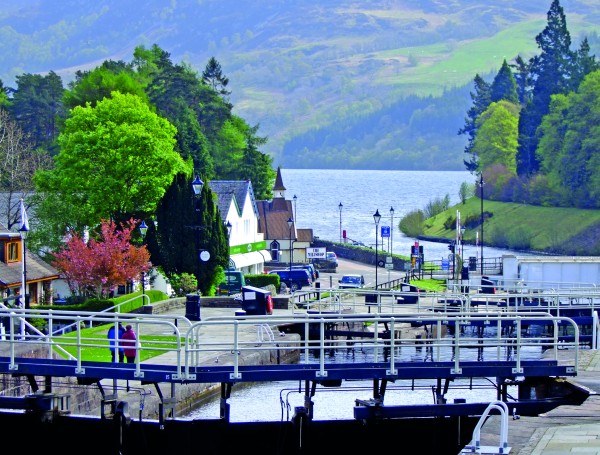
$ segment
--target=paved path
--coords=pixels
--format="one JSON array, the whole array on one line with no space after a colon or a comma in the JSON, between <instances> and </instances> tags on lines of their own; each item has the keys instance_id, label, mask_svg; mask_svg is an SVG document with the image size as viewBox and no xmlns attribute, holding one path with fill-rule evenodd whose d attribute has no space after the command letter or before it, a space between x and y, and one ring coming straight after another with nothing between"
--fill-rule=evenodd
<instances>
[{"instance_id":1,"label":"paved path","mask_svg":"<svg viewBox=\"0 0 600 455\"><path fill-rule=\"evenodd\" d=\"M592 393L583 404L578 406L561 406L539 416L535 417L522 417L516 420L509 418L508 433L509 454L520 455L560 455L575 454L600 455L600 351L583 350L580 357L581 365L578 375L568 380L588 390ZM481 439L481 446L499 446L499 416L494 416L487 421L482 430Z\"/></svg>"}]
</instances>

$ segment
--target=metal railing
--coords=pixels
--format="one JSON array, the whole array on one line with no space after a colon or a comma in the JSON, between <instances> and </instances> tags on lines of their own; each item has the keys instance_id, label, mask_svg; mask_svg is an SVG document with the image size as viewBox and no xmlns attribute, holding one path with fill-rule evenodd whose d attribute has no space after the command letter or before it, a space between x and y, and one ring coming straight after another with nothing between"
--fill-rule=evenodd
<instances>
[{"instance_id":1,"label":"metal railing","mask_svg":"<svg viewBox=\"0 0 600 455\"><path fill-rule=\"evenodd\" d=\"M381 374L391 378L414 374L413 370L397 367L407 363L422 370L426 377L487 375L491 372L484 369L489 365L500 368L495 362L508 362L511 374L526 374L525 362L536 359L537 354L527 357L532 351L568 349L572 357L568 371L574 375L577 370L579 344L579 328L572 319L535 311L524 315L515 312L443 313L416 313L404 314L374 313L309 313L302 314L208 318L195 323L179 317L179 323L159 315L146 315L85 313L78 316L66 311L41 310L0 309L0 319L9 329L5 338L0 344L0 354L10 360L0 364L0 368L7 366L8 372L19 372L22 348L29 350L36 344L39 357L27 362L43 364L43 359L57 359L57 349L67 350L73 354L72 368L61 363L60 369L74 375L86 376L86 368L105 377L123 377L144 378L149 374L157 375L167 381L186 381L211 382L212 377L238 381L256 381L295 377L330 378L336 375L365 379ZM133 348L138 352L134 366L109 363L87 364L83 361L87 348L109 348L105 333L100 334L88 331L90 320L97 324L113 324L120 322L131 324L138 336ZM56 321L72 321L74 330L68 334L19 333L17 328L22 318L44 320L50 328ZM279 365L267 365L261 352L269 358L289 351L300 352L300 360L289 370ZM330 354L335 351L358 353L370 367L360 368L347 362L342 370ZM266 327L281 335L279 327L297 327L305 334L301 338L282 336L260 336ZM466 334L462 329L469 326L483 326L492 329L493 334L474 333ZM426 349L428 362L414 363L409 352ZM568 327L573 340L565 342L560 339L559 325ZM534 324L544 327L543 331L525 337L526 329ZM425 327L426 337L416 335L409 329L414 326ZM143 360L145 351L152 351L153 357ZM432 361L438 368L428 368ZM145 336L152 338L151 342L144 341Z\"/></svg>"}]
</instances>

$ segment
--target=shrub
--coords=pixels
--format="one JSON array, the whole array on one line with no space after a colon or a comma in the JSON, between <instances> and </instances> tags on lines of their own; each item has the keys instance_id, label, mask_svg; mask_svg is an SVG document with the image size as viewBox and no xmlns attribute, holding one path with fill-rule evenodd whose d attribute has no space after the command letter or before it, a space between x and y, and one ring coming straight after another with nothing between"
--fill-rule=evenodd
<instances>
[{"instance_id":1,"label":"shrub","mask_svg":"<svg viewBox=\"0 0 600 455\"><path fill-rule=\"evenodd\" d=\"M405 215L399 222L399 227L401 231L407 236L411 237L415 237L421 235L424 230L424 222L426 218L422 210L413 210Z\"/></svg>"}]
</instances>

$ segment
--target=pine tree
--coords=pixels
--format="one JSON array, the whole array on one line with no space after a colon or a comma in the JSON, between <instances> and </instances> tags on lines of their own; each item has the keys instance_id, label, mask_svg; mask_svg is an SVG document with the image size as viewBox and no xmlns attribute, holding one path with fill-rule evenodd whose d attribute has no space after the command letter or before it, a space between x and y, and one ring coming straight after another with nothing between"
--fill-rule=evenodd
<instances>
[{"instance_id":1,"label":"pine tree","mask_svg":"<svg viewBox=\"0 0 600 455\"><path fill-rule=\"evenodd\" d=\"M208 62L205 69L202 74L202 80L214 90L221 95L225 97L232 93L226 89L229 82L229 79L223 75L222 69L220 63L213 57L211 57Z\"/></svg>"},{"instance_id":2,"label":"pine tree","mask_svg":"<svg viewBox=\"0 0 600 455\"><path fill-rule=\"evenodd\" d=\"M477 130L477 119L488 107L491 101L491 89L489 84L478 74L474 77L474 92L469 93L473 102L472 107L468 110L464 127L459 130L458 134L467 134L469 139L464 151L464 153L471 156L463 161L468 171L475 171L477 168L477 158L473 153L473 143L475 139Z\"/></svg>"},{"instance_id":3,"label":"pine tree","mask_svg":"<svg viewBox=\"0 0 600 455\"><path fill-rule=\"evenodd\" d=\"M519 97L517 91L517 86L516 81L509 66L504 59L501 69L495 77L490 89L491 102L497 102L503 100L511 102L515 104L519 104Z\"/></svg>"},{"instance_id":4,"label":"pine tree","mask_svg":"<svg viewBox=\"0 0 600 455\"><path fill-rule=\"evenodd\" d=\"M576 55L570 50L571 40L563 9L560 5L559 0L553 0L550 9L547 14L547 25L541 33L536 36L536 41L542 52L530 59L530 78L533 84L531 99L522 111L519 123L519 147L517 153L517 175L528 177L539 171L539 162L536 156L536 150L539 139L536 134L537 129L541 123L543 116L548 114L551 94L566 93L572 88L572 81Z\"/></svg>"}]
</instances>

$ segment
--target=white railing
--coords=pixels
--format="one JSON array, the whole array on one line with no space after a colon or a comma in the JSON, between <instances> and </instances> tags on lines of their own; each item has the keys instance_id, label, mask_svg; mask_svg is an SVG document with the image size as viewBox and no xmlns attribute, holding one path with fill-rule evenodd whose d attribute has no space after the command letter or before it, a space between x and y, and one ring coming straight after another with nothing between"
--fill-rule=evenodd
<instances>
[{"instance_id":1,"label":"white railing","mask_svg":"<svg viewBox=\"0 0 600 455\"><path fill-rule=\"evenodd\" d=\"M0 342L0 355L11 356L11 370L18 370L19 347L41 343L48 358L53 358L58 350L70 352L76 362L76 372L81 372L86 350L90 348L105 348L107 362L110 358L106 333L110 325L120 322L132 325L137 335L135 349L141 354L151 350L153 357L141 362L142 355L136 356L135 377L143 377L143 364L177 365L177 377L195 379L192 368L217 362L232 365L232 377L239 377L242 357L251 352L298 351L302 353L298 364L318 365L317 377L327 377L328 363L336 363L328 354L333 350L358 353L369 362L385 364L390 375L398 374L397 363L410 361L415 352L425 352L428 360L438 362L451 362L454 374L461 375L464 362L510 360L515 364L512 373L521 374L523 360L536 360L542 350L554 349L556 361L559 348L568 349L576 370L579 347L579 328L570 318L552 316L543 312L531 312L524 315L515 312L465 313L328 313L208 318L194 323L182 317L176 318L158 315L104 314L90 312L78 314L67 311L46 310L0 309L0 320L9 322L5 341ZM22 336L17 328L22 318L44 320L49 328L56 322L72 324L74 328L70 334L29 332ZM289 326L302 327L307 335L303 338L280 336L278 328ZM547 330L524 337L527 325L543 325ZM471 324L493 329L493 334L463 330ZM573 341L565 342L559 339L565 328L558 323L566 324ZM447 336L447 330L454 330L453 336ZM94 331L100 324L102 331Z\"/></svg>"}]
</instances>

